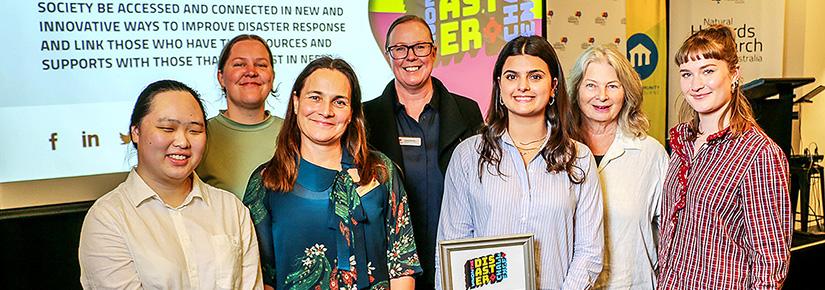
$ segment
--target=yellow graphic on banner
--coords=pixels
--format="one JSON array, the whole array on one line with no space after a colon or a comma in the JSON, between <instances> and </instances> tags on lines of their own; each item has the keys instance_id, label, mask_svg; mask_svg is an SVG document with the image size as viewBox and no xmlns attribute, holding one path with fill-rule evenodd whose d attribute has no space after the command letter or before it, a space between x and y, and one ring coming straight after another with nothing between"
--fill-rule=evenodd
<instances>
[{"instance_id":1,"label":"yellow graphic on banner","mask_svg":"<svg viewBox=\"0 0 825 290\"><path fill-rule=\"evenodd\" d=\"M664 144L667 129L667 91L666 87L667 81L667 21L666 0L626 0L626 31L628 36L627 49L630 61L642 78L644 93L643 110L648 117L650 122L649 134ZM655 58L655 62L650 62Z\"/></svg>"},{"instance_id":2,"label":"yellow graphic on banner","mask_svg":"<svg viewBox=\"0 0 825 290\"><path fill-rule=\"evenodd\" d=\"M536 20L541 19L543 15L543 8L540 1L517 1L512 3L499 0L463 0L459 1L433 0L422 1L418 0L405 0L406 14L422 15L433 33L434 40L440 57L436 60L442 65L461 62L465 56L476 57L480 52L487 56L496 56L500 48L508 41L521 35L532 35L541 34Z\"/></svg>"},{"instance_id":3,"label":"yellow graphic on banner","mask_svg":"<svg viewBox=\"0 0 825 290\"><path fill-rule=\"evenodd\" d=\"M369 12L388 13L406 13L405 0L382 0L380 1L370 1L369 6Z\"/></svg>"},{"instance_id":4,"label":"yellow graphic on banner","mask_svg":"<svg viewBox=\"0 0 825 290\"><path fill-rule=\"evenodd\" d=\"M534 5L531 12L534 14L532 15L538 15L536 16L543 15L545 12L545 7L542 5Z\"/></svg>"}]
</instances>

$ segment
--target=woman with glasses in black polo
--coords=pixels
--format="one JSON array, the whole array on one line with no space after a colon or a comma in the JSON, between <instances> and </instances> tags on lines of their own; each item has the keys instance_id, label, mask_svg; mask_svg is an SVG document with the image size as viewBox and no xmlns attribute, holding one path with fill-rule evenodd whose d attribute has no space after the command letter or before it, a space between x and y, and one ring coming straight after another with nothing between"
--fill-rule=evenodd
<instances>
[{"instance_id":1,"label":"woman with glasses in black polo","mask_svg":"<svg viewBox=\"0 0 825 290\"><path fill-rule=\"evenodd\" d=\"M445 173L453 151L460 141L473 136L483 121L476 101L450 92L441 81L431 76L438 51L427 23L420 17L413 15L405 15L395 20L389 27L386 39L385 52L395 78L388 83L381 96L363 104L367 125L368 143L400 166L405 175L404 184L407 191L418 252L424 272L416 281L416 289L434 289L434 262L437 226L438 226Z\"/></svg>"}]
</instances>

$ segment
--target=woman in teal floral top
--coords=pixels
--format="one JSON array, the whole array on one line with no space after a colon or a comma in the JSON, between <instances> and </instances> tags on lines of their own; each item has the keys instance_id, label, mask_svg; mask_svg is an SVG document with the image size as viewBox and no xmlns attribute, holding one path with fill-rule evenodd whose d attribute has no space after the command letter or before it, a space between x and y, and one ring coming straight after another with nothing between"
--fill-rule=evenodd
<instances>
[{"instance_id":1,"label":"woman in teal floral top","mask_svg":"<svg viewBox=\"0 0 825 290\"><path fill-rule=\"evenodd\" d=\"M310 63L298 77L292 90L284 123L273 158L253 172L244 196L244 203L250 208L259 241L265 285L280 289L414 289L414 281L411 276L421 272L408 211L407 197L397 170L390 160L381 153L368 151L366 142L359 84L352 69L344 60L322 57Z\"/></svg>"}]
</instances>

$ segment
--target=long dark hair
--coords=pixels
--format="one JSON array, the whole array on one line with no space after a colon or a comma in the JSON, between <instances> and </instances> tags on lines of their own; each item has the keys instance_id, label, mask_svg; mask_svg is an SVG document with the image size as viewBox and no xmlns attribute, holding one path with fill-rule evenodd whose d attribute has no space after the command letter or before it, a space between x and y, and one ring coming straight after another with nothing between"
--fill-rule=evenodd
<instances>
[{"instance_id":1,"label":"long dark hair","mask_svg":"<svg viewBox=\"0 0 825 290\"><path fill-rule=\"evenodd\" d=\"M555 51L545 39L537 36L520 36L508 42L502 49L497 59L493 72L493 83L492 94L485 124L480 130L482 141L479 149L480 157L478 163L480 180L484 170L490 170L489 166L495 167L497 172L490 172L502 176L500 165L502 157L502 149L499 143L501 137L508 126L508 109L501 103L500 86L500 79L504 64L508 57L519 55L530 55L542 59L547 65L553 78L558 79L553 98L555 102L548 103L545 109L545 121L551 125L549 140L539 153L546 161L546 169L548 173L567 172L569 179L574 183L578 184L584 181L584 172L574 164L577 156L577 147L571 136L573 136L573 119L571 115L563 71Z\"/></svg>"},{"instance_id":2,"label":"long dark hair","mask_svg":"<svg viewBox=\"0 0 825 290\"><path fill-rule=\"evenodd\" d=\"M360 177L359 185L367 185L374 179L384 182L388 177L388 171L376 154L369 151L366 139L365 124L361 99L361 90L355 72L347 62L342 59L327 57L321 57L309 63L298 76L291 91L294 95L299 96L305 84L306 80L311 74L320 69L328 69L340 72L346 76L349 82L351 93L350 105L352 110L351 120L341 138L346 150L353 158ZM283 126L279 134L275 154L266 165L262 175L264 186L272 191L288 192L292 190L297 178L298 166L297 162L300 156L301 132L298 126L295 110L294 98L290 97Z\"/></svg>"}]
</instances>

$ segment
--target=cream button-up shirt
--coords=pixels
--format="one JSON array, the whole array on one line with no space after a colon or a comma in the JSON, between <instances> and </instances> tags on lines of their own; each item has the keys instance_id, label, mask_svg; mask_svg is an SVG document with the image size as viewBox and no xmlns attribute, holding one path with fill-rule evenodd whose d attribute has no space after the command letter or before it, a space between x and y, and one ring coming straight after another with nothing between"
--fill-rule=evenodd
<instances>
[{"instance_id":1,"label":"cream button-up shirt","mask_svg":"<svg viewBox=\"0 0 825 290\"><path fill-rule=\"evenodd\" d=\"M257 241L248 210L237 197L230 193L205 184L194 173L192 190L183 203L177 207L168 206L132 169L125 182L96 201L89 211L84 221L80 239L79 256L81 271L81 283L84 289L263 289Z\"/></svg>"},{"instance_id":2,"label":"cream button-up shirt","mask_svg":"<svg viewBox=\"0 0 825 290\"><path fill-rule=\"evenodd\" d=\"M620 128L598 167L603 191L604 207L605 250L604 267L595 285L594 289L655 289L656 282L658 221L663 184L668 165L668 156L662 145L655 139L649 136L637 138L625 133Z\"/></svg>"}]
</instances>

